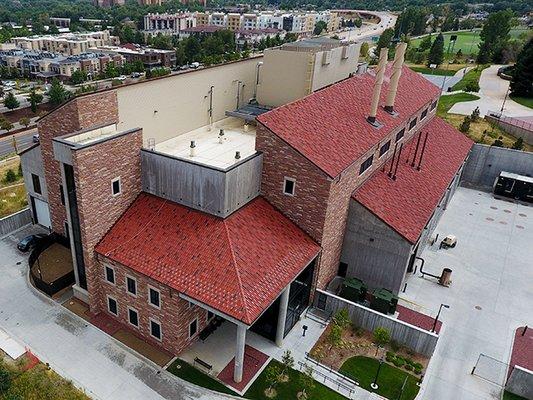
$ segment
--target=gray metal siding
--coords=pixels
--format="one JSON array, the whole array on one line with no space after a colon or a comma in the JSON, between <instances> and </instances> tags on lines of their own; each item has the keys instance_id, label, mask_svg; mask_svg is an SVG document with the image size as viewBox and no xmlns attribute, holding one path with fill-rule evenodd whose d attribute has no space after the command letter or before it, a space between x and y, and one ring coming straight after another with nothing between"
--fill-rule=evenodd
<instances>
[{"instance_id":1,"label":"gray metal siding","mask_svg":"<svg viewBox=\"0 0 533 400\"><path fill-rule=\"evenodd\" d=\"M21 154L20 159L26 190L28 194L43 201L48 202L47 189L47 185L44 173L43 160L40 146L37 146ZM33 174L39 176L40 184L42 193L39 194L34 191L31 175Z\"/></svg>"},{"instance_id":2,"label":"gray metal siding","mask_svg":"<svg viewBox=\"0 0 533 400\"><path fill-rule=\"evenodd\" d=\"M363 280L370 288L386 288L398 294L404 276L411 249L411 244L355 200L351 200L341 258L341 262L348 263L347 277L356 277Z\"/></svg>"},{"instance_id":3,"label":"gray metal siding","mask_svg":"<svg viewBox=\"0 0 533 400\"><path fill-rule=\"evenodd\" d=\"M31 213L30 208L25 208L23 210L0 219L0 237L8 234L32 222L31 217Z\"/></svg>"},{"instance_id":4,"label":"gray metal siding","mask_svg":"<svg viewBox=\"0 0 533 400\"><path fill-rule=\"evenodd\" d=\"M260 182L262 162L262 155L260 154L227 171L215 169L182 160L151 151L141 150L142 172L142 187L144 191L189 207L222 217L227 216L258 195Z\"/></svg>"}]
</instances>

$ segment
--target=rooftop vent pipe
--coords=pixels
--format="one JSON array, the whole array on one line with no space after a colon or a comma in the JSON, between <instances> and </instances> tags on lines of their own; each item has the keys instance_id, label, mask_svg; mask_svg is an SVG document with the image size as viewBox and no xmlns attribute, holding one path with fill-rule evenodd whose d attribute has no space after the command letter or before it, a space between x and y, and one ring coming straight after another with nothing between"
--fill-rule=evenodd
<instances>
[{"instance_id":1,"label":"rooftop vent pipe","mask_svg":"<svg viewBox=\"0 0 533 400\"><path fill-rule=\"evenodd\" d=\"M402 70L402 66L404 62L405 52L407 47L407 43L403 42L397 45L393 65L393 69L390 81L389 92L388 92L384 109L390 114L394 114L394 108L395 98L397 93L398 85Z\"/></svg>"},{"instance_id":2,"label":"rooftop vent pipe","mask_svg":"<svg viewBox=\"0 0 533 400\"><path fill-rule=\"evenodd\" d=\"M220 129L219 132L218 139L219 137L219 143L222 144L224 139L224 129Z\"/></svg>"},{"instance_id":3,"label":"rooftop vent pipe","mask_svg":"<svg viewBox=\"0 0 533 400\"><path fill-rule=\"evenodd\" d=\"M195 141L191 141L190 144L190 157L195 157L196 153L195 150L196 146Z\"/></svg>"},{"instance_id":4,"label":"rooftop vent pipe","mask_svg":"<svg viewBox=\"0 0 533 400\"><path fill-rule=\"evenodd\" d=\"M380 126L376 121L377 110L380 98L381 88L383 81L384 74L387 61L388 51L387 47L380 50L380 55L379 62L376 69L376 76L375 80L373 93L372 97L370 113L368 117L367 116L367 121L375 126Z\"/></svg>"},{"instance_id":5,"label":"rooftop vent pipe","mask_svg":"<svg viewBox=\"0 0 533 400\"><path fill-rule=\"evenodd\" d=\"M236 151L235 154L235 160L238 161L241 157L240 151Z\"/></svg>"}]
</instances>

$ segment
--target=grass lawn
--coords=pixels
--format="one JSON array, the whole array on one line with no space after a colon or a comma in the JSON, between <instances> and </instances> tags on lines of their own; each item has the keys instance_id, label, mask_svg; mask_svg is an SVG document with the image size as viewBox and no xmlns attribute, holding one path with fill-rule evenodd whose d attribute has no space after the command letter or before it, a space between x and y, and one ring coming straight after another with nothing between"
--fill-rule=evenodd
<instances>
[{"instance_id":1,"label":"grass lawn","mask_svg":"<svg viewBox=\"0 0 533 400\"><path fill-rule=\"evenodd\" d=\"M224 385L218 381L214 379L208 375L203 373L189 364L177 358L167 369L171 373L187 381L206 388L223 393L235 395L235 393L229 389Z\"/></svg>"},{"instance_id":2,"label":"grass lawn","mask_svg":"<svg viewBox=\"0 0 533 400\"><path fill-rule=\"evenodd\" d=\"M377 382L379 386L375 393L392 400L411 400L415 398L420 388L417 386L418 378L384 362L383 362ZM356 356L349 359L343 364L339 372L351 377L359 382L361 387L369 391L374 391L370 386L374 379L379 365L379 361L372 358L360 356ZM403 383L407 377L407 380L401 397L399 397Z\"/></svg>"},{"instance_id":3,"label":"grass lawn","mask_svg":"<svg viewBox=\"0 0 533 400\"><path fill-rule=\"evenodd\" d=\"M470 84L475 83L479 84L480 75L483 70L490 65L480 65L472 69L465 74L463 78L452 87L452 91L465 90Z\"/></svg>"},{"instance_id":4,"label":"grass lawn","mask_svg":"<svg viewBox=\"0 0 533 400\"><path fill-rule=\"evenodd\" d=\"M277 396L273 399L286 400L297 399L297 393L301 391L301 387L300 380L301 372L291 369L289 372L289 382L280 383L276 386ZM269 386L266 380L266 368L248 390L245 394L245 398L256 400L270 400L270 398L265 396L264 392ZM331 400L343 400L346 398L330 389L318 382L315 382L315 387L308 393L310 399ZM272 360L268 365L277 365L281 370L282 364L275 360Z\"/></svg>"},{"instance_id":5,"label":"grass lawn","mask_svg":"<svg viewBox=\"0 0 533 400\"><path fill-rule=\"evenodd\" d=\"M19 184L18 186L10 188L0 188L0 218L1 218L19 211L24 208L28 205L25 188L24 184Z\"/></svg>"},{"instance_id":6,"label":"grass lawn","mask_svg":"<svg viewBox=\"0 0 533 400\"><path fill-rule=\"evenodd\" d=\"M517 395L511 393L506 391L504 391L503 400L527 400L527 399Z\"/></svg>"},{"instance_id":7,"label":"grass lawn","mask_svg":"<svg viewBox=\"0 0 533 400\"><path fill-rule=\"evenodd\" d=\"M7 371L7 376L9 381L7 390L2 394L0 394L0 400L8 399L33 400L89 400L91 399L71 384L72 383L64 379L53 371L46 368L46 366L40 363L31 369L24 371L23 364L17 362L12 365L5 364L0 357L0 371Z\"/></svg>"},{"instance_id":8,"label":"grass lawn","mask_svg":"<svg viewBox=\"0 0 533 400\"><path fill-rule=\"evenodd\" d=\"M533 109L533 98L521 97L511 95L510 98L516 102L522 105Z\"/></svg>"},{"instance_id":9,"label":"grass lawn","mask_svg":"<svg viewBox=\"0 0 533 400\"><path fill-rule=\"evenodd\" d=\"M451 95L445 95L440 97L438 106L437 111L437 115L443 118L445 118L448 112L455 103L462 102L477 100L480 98L475 95L467 93L458 93Z\"/></svg>"},{"instance_id":10,"label":"grass lawn","mask_svg":"<svg viewBox=\"0 0 533 400\"><path fill-rule=\"evenodd\" d=\"M448 70L440 68L434 69L428 68L430 67L413 65L408 67L416 72L418 72L424 74L432 75L447 76L453 76L456 72L457 70L451 68L451 65Z\"/></svg>"}]
</instances>

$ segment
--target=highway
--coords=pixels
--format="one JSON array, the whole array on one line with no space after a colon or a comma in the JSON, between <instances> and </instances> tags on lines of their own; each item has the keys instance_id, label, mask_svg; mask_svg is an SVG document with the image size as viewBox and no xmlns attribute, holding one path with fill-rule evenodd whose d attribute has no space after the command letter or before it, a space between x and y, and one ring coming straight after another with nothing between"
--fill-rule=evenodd
<instances>
[{"instance_id":1,"label":"highway","mask_svg":"<svg viewBox=\"0 0 533 400\"><path fill-rule=\"evenodd\" d=\"M21 152L20 151L32 145L33 143L33 136L38 130L34 128L15 134L15 138L17 146L17 151ZM13 141L13 135L8 135L0 138L0 159L11 153L15 152Z\"/></svg>"},{"instance_id":2,"label":"highway","mask_svg":"<svg viewBox=\"0 0 533 400\"><path fill-rule=\"evenodd\" d=\"M355 28L347 31L330 33L330 37L336 35L342 40L347 40L360 42L363 41L372 41L372 37L377 37L381 35L386 28L393 28L396 22L397 16L387 12L374 12L363 10L353 10L355 11L364 13L377 15L380 19L380 24L365 23L359 28Z\"/></svg>"}]
</instances>

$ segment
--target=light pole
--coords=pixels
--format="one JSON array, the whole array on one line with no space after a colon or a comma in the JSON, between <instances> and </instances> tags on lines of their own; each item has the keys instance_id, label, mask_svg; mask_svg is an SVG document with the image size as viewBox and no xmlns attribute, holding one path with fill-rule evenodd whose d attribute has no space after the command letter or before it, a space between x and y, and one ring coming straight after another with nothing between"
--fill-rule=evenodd
<instances>
[{"instance_id":1,"label":"light pole","mask_svg":"<svg viewBox=\"0 0 533 400\"><path fill-rule=\"evenodd\" d=\"M377 390L379 387L378 383L377 385L377 380L379 376L380 370L384 361L382 356L379 361L379 363L377 371L374 379L370 386L373 390Z\"/></svg>"},{"instance_id":2,"label":"light pole","mask_svg":"<svg viewBox=\"0 0 533 400\"><path fill-rule=\"evenodd\" d=\"M448 71L449 65L449 61L450 47L451 45L452 51L452 53L457 39L457 35L451 35L447 50L446 59L445 57L446 67L446 71ZM446 80L447 80L447 75L444 75L444 76L441 88L441 93L443 92Z\"/></svg>"},{"instance_id":3,"label":"light pole","mask_svg":"<svg viewBox=\"0 0 533 400\"><path fill-rule=\"evenodd\" d=\"M436 327L441 311L443 307L448 309L451 306L444 304L441 303L437 316L435 318L433 326L431 332L435 332Z\"/></svg>"},{"instance_id":4,"label":"light pole","mask_svg":"<svg viewBox=\"0 0 533 400\"><path fill-rule=\"evenodd\" d=\"M500 119L503 114L504 109L506 101L508 97L510 89L510 84L509 84L503 101L502 104L500 111Z\"/></svg>"}]
</instances>

